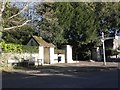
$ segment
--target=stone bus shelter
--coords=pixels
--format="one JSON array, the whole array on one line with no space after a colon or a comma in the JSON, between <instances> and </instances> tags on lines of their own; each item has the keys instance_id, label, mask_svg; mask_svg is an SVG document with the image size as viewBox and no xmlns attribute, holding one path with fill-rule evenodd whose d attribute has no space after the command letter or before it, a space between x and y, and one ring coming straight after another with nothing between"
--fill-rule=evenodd
<instances>
[{"instance_id":1,"label":"stone bus shelter","mask_svg":"<svg viewBox=\"0 0 120 90\"><path fill-rule=\"evenodd\" d=\"M37 64L43 64L41 65L46 64L54 64L55 62L55 50L54 49L55 47L56 46L51 43L49 43L42 39L42 37L34 36L32 36L27 45L30 46L38 46L39 48L38 56L38 60L41 62ZM65 53L65 59L63 63L73 63L72 54L72 46L68 45L65 45L65 49L64 47Z\"/></svg>"}]
</instances>

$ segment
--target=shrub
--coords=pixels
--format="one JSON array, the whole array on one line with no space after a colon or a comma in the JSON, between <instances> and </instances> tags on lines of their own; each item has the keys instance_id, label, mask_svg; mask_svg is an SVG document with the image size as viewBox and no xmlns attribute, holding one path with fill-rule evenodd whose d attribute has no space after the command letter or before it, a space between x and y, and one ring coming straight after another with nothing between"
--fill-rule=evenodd
<instances>
[{"instance_id":1,"label":"shrub","mask_svg":"<svg viewBox=\"0 0 120 90\"><path fill-rule=\"evenodd\" d=\"M112 50L114 49L110 48L106 50L106 55L109 56L118 55L120 53L116 50Z\"/></svg>"},{"instance_id":2,"label":"shrub","mask_svg":"<svg viewBox=\"0 0 120 90\"><path fill-rule=\"evenodd\" d=\"M17 44L11 44L13 43L6 44L5 42L1 42L0 44L2 48L2 51L5 52L12 52L23 53L27 52L28 53L37 53L38 51L38 47L36 46L30 46Z\"/></svg>"}]
</instances>

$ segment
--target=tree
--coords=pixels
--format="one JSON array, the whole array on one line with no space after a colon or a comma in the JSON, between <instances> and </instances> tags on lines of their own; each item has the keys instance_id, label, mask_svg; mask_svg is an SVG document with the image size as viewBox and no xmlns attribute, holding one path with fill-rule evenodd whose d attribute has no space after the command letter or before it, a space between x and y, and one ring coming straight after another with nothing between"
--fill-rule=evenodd
<instances>
[{"instance_id":1,"label":"tree","mask_svg":"<svg viewBox=\"0 0 120 90\"><path fill-rule=\"evenodd\" d=\"M89 8L90 6L93 11L94 11L95 15L95 18L98 22L99 28L98 26L99 32L103 32L101 31L105 32L106 37L107 35L108 37L111 31L114 32L118 29L119 29L120 21L119 16L120 12L119 14L120 3L118 2L103 2L99 3L88 3L87 5Z\"/></svg>"},{"instance_id":2,"label":"tree","mask_svg":"<svg viewBox=\"0 0 120 90\"><path fill-rule=\"evenodd\" d=\"M2 38L6 43L10 43L21 44L26 45L33 34L34 33L34 29L28 25L26 25L22 27L15 30L5 31L1 32L3 33Z\"/></svg>"},{"instance_id":3,"label":"tree","mask_svg":"<svg viewBox=\"0 0 120 90\"><path fill-rule=\"evenodd\" d=\"M0 21L1 19L1 25L0 23L1 27L1 30L0 31L4 34L2 34L3 36L2 37L5 41L6 42L13 43L26 44L26 42L28 39L29 38L30 38L34 31L33 30L31 26L26 24L31 21L29 20L27 20L25 16L24 18L21 14L27 10L28 6L28 4L26 3L24 3L24 6L21 10L13 5L14 6L9 5L12 3L6 2L0 2L1 6L1 9L0 10L2 11L1 13L1 17Z\"/></svg>"},{"instance_id":4,"label":"tree","mask_svg":"<svg viewBox=\"0 0 120 90\"><path fill-rule=\"evenodd\" d=\"M89 47L89 45L87 44L92 43L95 47L95 42L98 40L94 38L98 37L97 36L97 24L94 18L95 14L94 13L89 6L88 8L85 3L76 2L78 3L72 2L65 2L63 3L50 3L52 4L46 3L40 4L38 9L39 13L43 16L43 20L40 25L41 32L43 31L45 33L44 36L54 37L53 33L55 33L56 37L51 40L53 42L57 37L60 39L63 38L62 41L63 42L58 42L60 45L64 43L64 44L66 43L72 45L74 47L75 53L79 53L79 48L83 48L83 46L85 46L84 49L86 49L82 52L86 52L89 50L85 47ZM63 33L58 33L61 31ZM58 37L60 35L61 36L60 38ZM57 27L55 27L56 25L57 23ZM60 27L61 29L58 28ZM56 23L54 24L52 23Z\"/></svg>"},{"instance_id":5,"label":"tree","mask_svg":"<svg viewBox=\"0 0 120 90\"><path fill-rule=\"evenodd\" d=\"M39 4L37 7L37 13L38 13L42 16L42 20L39 24L39 34L38 32L39 36L41 36L46 40L51 43L53 43L57 46L59 47L61 44L65 42L65 40L63 36L64 31L63 30L61 26L60 26L58 22L58 18L56 16L56 12L55 14L53 7L54 9L54 3L41 3L43 4Z\"/></svg>"},{"instance_id":6,"label":"tree","mask_svg":"<svg viewBox=\"0 0 120 90\"><path fill-rule=\"evenodd\" d=\"M39 33L44 32L44 36L52 36L47 39L52 38L53 34L50 33L54 33L56 31L55 35L61 35L63 39L62 38L63 42L59 42L61 46L61 44L66 43L72 45L75 50L75 54L79 54L84 57L86 54L86 57L90 55L91 48L95 47L100 45L100 40L101 32L105 32L106 37L108 37L111 31L116 31L114 30L119 29L119 21L120 23L119 17L119 13L120 3L106 2L103 3L99 2L100 3L94 2L90 3L84 2L86 3L76 2L63 2L65 3L60 2L58 3L50 3L52 4L46 3L40 4L38 10L39 12L38 13L43 16L43 20L40 25L41 29ZM61 30L56 29L59 27L54 28L54 26L56 25L52 24L51 20L52 21L58 25L61 29ZM59 34L59 30L63 32ZM53 42L54 39L50 41ZM66 42L63 41L65 40ZM53 20L54 19L56 20Z\"/></svg>"},{"instance_id":7,"label":"tree","mask_svg":"<svg viewBox=\"0 0 120 90\"><path fill-rule=\"evenodd\" d=\"M31 21L29 20L24 21L22 24L21 24L14 26L9 27L5 27L4 22L4 21L8 20L12 20L11 19L16 17L17 16L23 12L21 11L24 11L27 7L27 5L21 10L17 13L12 15L8 18L5 19L7 20L4 20L3 15L3 14L5 10L5 8L8 4L8 2L6 2L6 0L2 2L0 2L0 27L1 25L0 31L1 31L5 30L3 31L7 30L5 31L9 30L21 27L25 25L29 22ZM9 15L9 12L8 13Z\"/></svg>"},{"instance_id":8,"label":"tree","mask_svg":"<svg viewBox=\"0 0 120 90\"><path fill-rule=\"evenodd\" d=\"M90 7L87 7L86 3L81 3L79 2L75 3L71 2L73 3L68 2L70 3L60 3L60 4L58 3L57 7L56 11L57 9L58 21L59 21L61 26L63 27L65 32L64 37L65 38L68 40L68 44L72 45L73 46L73 50L76 57L77 54L81 54L78 56L83 56L84 59L86 57L84 56L88 56L91 55L87 52L90 52L92 48L98 44L98 42L97 44L98 40L97 36L98 38L97 30L98 24L95 19L95 15L93 11L92 11Z\"/></svg>"}]
</instances>

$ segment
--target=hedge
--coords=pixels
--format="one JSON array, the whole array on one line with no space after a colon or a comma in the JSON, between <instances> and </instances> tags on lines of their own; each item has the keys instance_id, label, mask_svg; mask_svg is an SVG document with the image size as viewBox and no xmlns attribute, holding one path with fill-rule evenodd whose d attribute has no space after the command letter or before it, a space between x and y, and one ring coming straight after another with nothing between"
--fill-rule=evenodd
<instances>
[{"instance_id":1,"label":"hedge","mask_svg":"<svg viewBox=\"0 0 120 90\"><path fill-rule=\"evenodd\" d=\"M65 50L57 49L55 49L55 54L65 54Z\"/></svg>"},{"instance_id":2,"label":"hedge","mask_svg":"<svg viewBox=\"0 0 120 90\"><path fill-rule=\"evenodd\" d=\"M39 50L37 46L30 46L17 44L9 43L1 42L0 45L1 47L3 52L12 52L23 53L27 52L28 53L38 53Z\"/></svg>"}]
</instances>

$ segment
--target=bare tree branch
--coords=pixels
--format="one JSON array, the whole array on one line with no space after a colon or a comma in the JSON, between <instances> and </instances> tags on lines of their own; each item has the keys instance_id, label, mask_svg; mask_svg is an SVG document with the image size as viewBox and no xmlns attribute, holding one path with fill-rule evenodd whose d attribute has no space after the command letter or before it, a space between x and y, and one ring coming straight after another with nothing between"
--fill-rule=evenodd
<instances>
[{"instance_id":1,"label":"bare tree branch","mask_svg":"<svg viewBox=\"0 0 120 90\"><path fill-rule=\"evenodd\" d=\"M8 18L8 20L13 18L20 14L26 9L28 8L28 4L26 4L25 7L16 14Z\"/></svg>"},{"instance_id":2,"label":"bare tree branch","mask_svg":"<svg viewBox=\"0 0 120 90\"><path fill-rule=\"evenodd\" d=\"M24 24L13 26L8 28L4 28L0 30L0 32L3 31L8 31L12 29L19 28L27 24L27 23L31 21L32 20L28 20L26 21L22 23ZM2 2L2 5L0 9L0 22L2 19L2 14L5 8L5 5L7 1L5 0L6 1ZM20 14L28 7L28 2L22 10L21 10L16 14L8 18L8 20L9 20L15 17ZM3 21L4 21L4 20L3 19Z\"/></svg>"},{"instance_id":3,"label":"bare tree branch","mask_svg":"<svg viewBox=\"0 0 120 90\"><path fill-rule=\"evenodd\" d=\"M1 2L3 3L0 10L0 17L2 17L2 14L5 8L5 6L6 2L4 1L5 2Z\"/></svg>"},{"instance_id":4,"label":"bare tree branch","mask_svg":"<svg viewBox=\"0 0 120 90\"><path fill-rule=\"evenodd\" d=\"M15 26L8 28L4 28L3 32L4 31L8 31L7 30L18 28L21 27L25 25L32 20L28 20L26 21L22 24L17 26Z\"/></svg>"},{"instance_id":5,"label":"bare tree branch","mask_svg":"<svg viewBox=\"0 0 120 90\"><path fill-rule=\"evenodd\" d=\"M25 21L22 20L18 21L13 20L9 20L10 23L14 23L16 25L22 24L20 23ZM8 21L7 19L6 23Z\"/></svg>"},{"instance_id":6,"label":"bare tree branch","mask_svg":"<svg viewBox=\"0 0 120 90\"><path fill-rule=\"evenodd\" d=\"M3 2L2 6L0 12L1 10L1 13L4 11L6 2Z\"/></svg>"}]
</instances>

